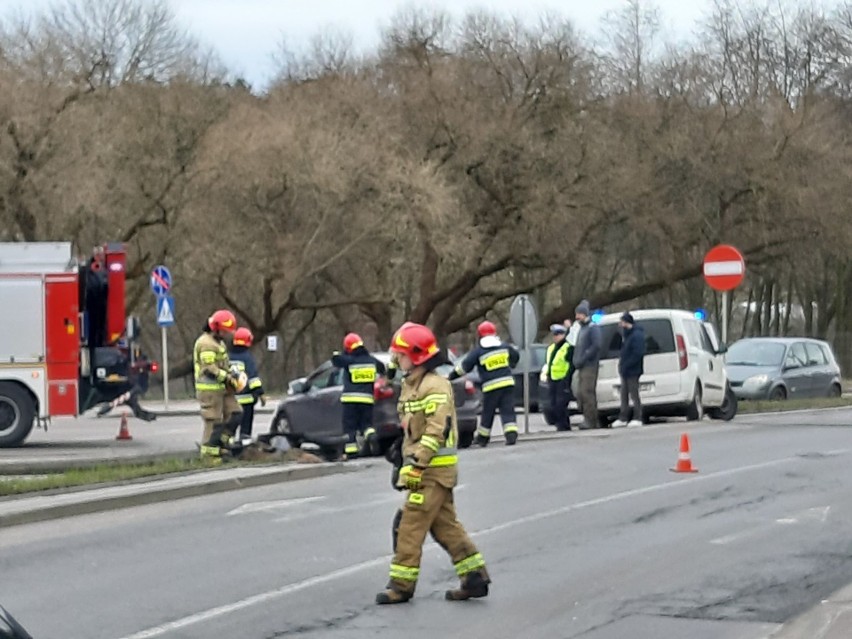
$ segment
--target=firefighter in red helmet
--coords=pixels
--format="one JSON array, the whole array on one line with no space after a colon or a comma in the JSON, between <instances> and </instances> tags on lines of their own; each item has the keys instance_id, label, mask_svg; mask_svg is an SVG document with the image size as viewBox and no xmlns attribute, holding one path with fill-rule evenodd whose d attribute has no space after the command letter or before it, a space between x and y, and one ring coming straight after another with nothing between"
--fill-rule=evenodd
<instances>
[{"instance_id":1,"label":"firefighter in red helmet","mask_svg":"<svg viewBox=\"0 0 852 639\"><path fill-rule=\"evenodd\" d=\"M200 405L204 427L201 449L201 457L220 458L223 448L227 448L241 420L242 412L234 394L242 389L241 375L231 370L226 339L234 334L238 324L233 313L227 310L217 310L207 319L202 335L195 341L193 353L196 395Z\"/></svg>"},{"instance_id":2,"label":"firefighter in red helmet","mask_svg":"<svg viewBox=\"0 0 852 639\"><path fill-rule=\"evenodd\" d=\"M235 396L242 410L242 417L239 429L239 439L251 438L252 434L255 405L259 400L262 406L266 405L267 400L259 374L257 364L250 350L253 343L253 333L247 327L240 327L235 331L229 357L231 368L246 375L247 379L247 386Z\"/></svg>"},{"instance_id":3,"label":"firefighter in red helmet","mask_svg":"<svg viewBox=\"0 0 852 639\"><path fill-rule=\"evenodd\" d=\"M513 369L519 361L519 353L515 348L502 342L498 335L496 326L491 321L483 321L477 328L479 344L460 361L450 376L451 380L470 372L475 366L478 370L483 399L481 421L476 438L478 445L485 446L489 443L495 413L499 410L506 445L514 445L518 435L515 410L515 395Z\"/></svg>"},{"instance_id":4,"label":"firefighter in red helmet","mask_svg":"<svg viewBox=\"0 0 852 639\"><path fill-rule=\"evenodd\" d=\"M436 338L430 329L420 324L406 323L395 334L390 348L404 376L398 404L401 424L404 432L402 447L403 462L399 472L398 487L408 491L398 526L394 554L390 568L390 581L386 589L376 596L377 604L401 603L412 599L419 576L422 546L428 533L449 553L461 582L459 588L446 591L445 596L447 600L463 600L488 596L490 579L483 558L457 518L453 498L453 490L457 482L457 423L451 383L434 370L446 361L440 353Z\"/></svg>"},{"instance_id":5,"label":"firefighter in red helmet","mask_svg":"<svg viewBox=\"0 0 852 639\"><path fill-rule=\"evenodd\" d=\"M348 333L343 340L344 353L334 352L332 359L332 364L343 371L343 391L341 396L343 429L348 438L344 451L347 459L357 457L361 451L357 439L358 432L363 436L364 448L372 454L379 454L379 445L373 425L374 385L380 375L385 375L386 371L384 364L370 354L364 345L361 337L355 333Z\"/></svg>"}]
</instances>

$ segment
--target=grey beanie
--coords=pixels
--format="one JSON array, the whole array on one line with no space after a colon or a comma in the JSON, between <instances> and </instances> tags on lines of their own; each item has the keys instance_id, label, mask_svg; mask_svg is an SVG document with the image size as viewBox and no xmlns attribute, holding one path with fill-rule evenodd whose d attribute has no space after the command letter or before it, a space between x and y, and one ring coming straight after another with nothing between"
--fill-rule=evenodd
<instances>
[{"instance_id":1,"label":"grey beanie","mask_svg":"<svg viewBox=\"0 0 852 639\"><path fill-rule=\"evenodd\" d=\"M578 305L575 310L575 314L582 314L588 316L591 314L589 301L584 299Z\"/></svg>"}]
</instances>

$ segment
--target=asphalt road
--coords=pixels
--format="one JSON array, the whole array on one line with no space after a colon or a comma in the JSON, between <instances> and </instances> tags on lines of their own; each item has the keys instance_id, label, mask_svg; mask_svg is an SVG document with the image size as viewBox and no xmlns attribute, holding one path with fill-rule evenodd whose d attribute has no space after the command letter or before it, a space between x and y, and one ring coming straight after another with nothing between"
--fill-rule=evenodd
<instances>
[{"instance_id":1,"label":"asphalt road","mask_svg":"<svg viewBox=\"0 0 852 639\"><path fill-rule=\"evenodd\" d=\"M487 601L445 603L442 591L456 582L445 553L429 541L416 600L397 607L377 607L371 602L387 580L391 520L400 496L390 490L385 468L7 529L0 536L0 601L39 639L245 638L496 637L612 639L656 639L663 636L723 639L760 639L852 579L852 410L748 418L729 424L710 422L689 426L696 474L671 474L683 423L570 436L564 440L464 451L457 509L489 563L494 585Z\"/></svg>"}]
</instances>

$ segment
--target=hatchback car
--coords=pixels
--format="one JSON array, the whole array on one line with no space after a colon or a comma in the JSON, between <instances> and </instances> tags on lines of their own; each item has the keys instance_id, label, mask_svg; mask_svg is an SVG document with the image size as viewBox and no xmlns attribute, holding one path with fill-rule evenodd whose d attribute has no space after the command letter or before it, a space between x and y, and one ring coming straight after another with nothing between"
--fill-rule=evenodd
<instances>
[{"instance_id":1,"label":"hatchback car","mask_svg":"<svg viewBox=\"0 0 852 639\"><path fill-rule=\"evenodd\" d=\"M729 349L726 362L729 379L734 392L740 399L762 399L781 400L789 398L820 397L840 397L842 393L840 369L829 344L823 341L809 338L784 338L757 337L742 339L734 343Z\"/></svg>"},{"instance_id":2,"label":"hatchback car","mask_svg":"<svg viewBox=\"0 0 852 639\"><path fill-rule=\"evenodd\" d=\"M294 446L303 440L314 441L329 441L342 436L342 408L340 399L343 387L341 370L327 360L306 377L291 381L288 390L288 394L279 404L272 421L270 433L284 435ZM382 454L398 436L401 428L398 417L397 404L400 388L399 380L388 383L378 380L374 386L375 403L373 421L379 440ZM464 448L471 446L476 429L478 404L475 387L469 380L459 379L452 382L459 433L459 447ZM390 354L386 352L374 352L374 356L387 366L390 360ZM448 363L435 369L437 373L447 377L452 368Z\"/></svg>"}]
</instances>

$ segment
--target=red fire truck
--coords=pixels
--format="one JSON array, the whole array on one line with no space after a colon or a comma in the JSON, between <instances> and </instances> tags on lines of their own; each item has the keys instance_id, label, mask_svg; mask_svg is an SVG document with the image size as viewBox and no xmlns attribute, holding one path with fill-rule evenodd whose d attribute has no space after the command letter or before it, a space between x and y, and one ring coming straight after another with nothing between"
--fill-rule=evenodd
<instances>
[{"instance_id":1,"label":"red fire truck","mask_svg":"<svg viewBox=\"0 0 852 639\"><path fill-rule=\"evenodd\" d=\"M126 250L123 244L107 244L97 248L84 261L75 257L71 244L63 242L0 243L0 374L0 447L16 446L24 441L36 423L46 428L52 417L76 416L99 404L125 402L139 410L137 397L147 390L148 374L157 370L157 365L143 357L137 342L139 329L138 319L126 316L125 305Z\"/></svg>"}]
</instances>

